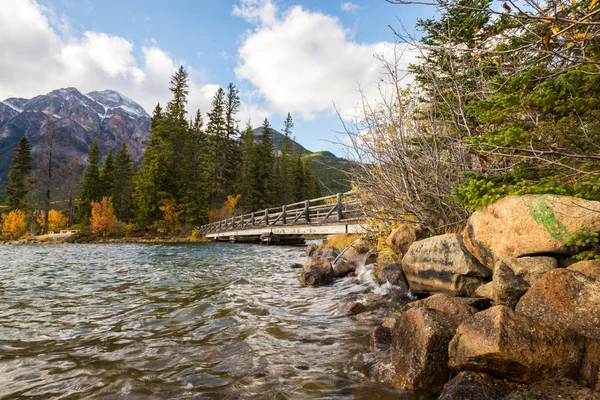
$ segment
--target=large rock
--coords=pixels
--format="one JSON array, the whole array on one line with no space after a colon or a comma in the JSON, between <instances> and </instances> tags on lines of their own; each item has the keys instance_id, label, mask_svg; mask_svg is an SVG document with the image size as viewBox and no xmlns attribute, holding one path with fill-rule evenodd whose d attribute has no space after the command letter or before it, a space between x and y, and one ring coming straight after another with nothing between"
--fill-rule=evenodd
<instances>
[{"instance_id":1,"label":"large rock","mask_svg":"<svg viewBox=\"0 0 600 400\"><path fill-rule=\"evenodd\" d=\"M469 219L463 234L467 248L481 262L490 268L497 262L506 258L542 254L571 254L571 250L566 245L569 235L581 228L591 232L600 231L600 202L590 201L571 197L550 195L526 195L506 197L473 213Z\"/></svg>"},{"instance_id":2,"label":"large rock","mask_svg":"<svg viewBox=\"0 0 600 400\"><path fill-rule=\"evenodd\" d=\"M386 326L380 325L379 326L373 327L370 332L369 339L370 344L370 348L372 352L382 350L386 350L390 348L392 337L392 330Z\"/></svg>"},{"instance_id":3,"label":"large rock","mask_svg":"<svg viewBox=\"0 0 600 400\"><path fill-rule=\"evenodd\" d=\"M531 286L539 279L548 272L557 268L558 268L558 263L555 258L546 256L539 256L537 257L508 258L501 261L503 264L510 268L517 277L521 278Z\"/></svg>"},{"instance_id":4,"label":"large rock","mask_svg":"<svg viewBox=\"0 0 600 400\"><path fill-rule=\"evenodd\" d=\"M593 389L594 390L600 392L600 341L595 339L588 339L586 341L583 359L579 370L578 383Z\"/></svg>"},{"instance_id":5,"label":"large rock","mask_svg":"<svg viewBox=\"0 0 600 400\"><path fill-rule=\"evenodd\" d=\"M580 272L588 276L596 279L600 279L600 260L584 260L586 261L581 261L573 264L568 267L568 269Z\"/></svg>"},{"instance_id":6,"label":"large rock","mask_svg":"<svg viewBox=\"0 0 600 400\"><path fill-rule=\"evenodd\" d=\"M506 396L518 389L522 388L525 385L496 378L486 374L469 371L462 371L453 379L445 385L442 393L438 400L501 400Z\"/></svg>"},{"instance_id":7,"label":"large rock","mask_svg":"<svg viewBox=\"0 0 600 400\"><path fill-rule=\"evenodd\" d=\"M435 294L435 295L405 305L400 311L402 313L416 307L421 307L438 311L457 316L457 321L461 321L461 322L477 313L478 310L466 304L458 298L445 295L446 294Z\"/></svg>"},{"instance_id":8,"label":"large rock","mask_svg":"<svg viewBox=\"0 0 600 400\"><path fill-rule=\"evenodd\" d=\"M391 250L385 250L387 251L380 252L378 253L376 263L380 265L396 264L401 262L402 257L398 255Z\"/></svg>"},{"instance_id":9,"label":"large rock","mask_svg":"<svg viewBox=\"0 0 600 400\"><path fill-rule=\"evenodd\" d=\"M584 349L584 342L581 337L572 332L559 329L555 326L540 323L518 313L505 306L496 306L477 314L460 325L449 346L449 367L457 371L468 370L493 374L495 376L523 383L529 383L556 376L576 378Z\"/></svg>"},{"instance_id":10,"label":"large rock","mask_svg":"<svg viewBox=\"0 0 600 400\"><path fill-rule=\"evenodd\" d=\"M506 400L530 400L537 399L588 400L600 400L600 393L592 391L591 389L582 387L572 380L564 378L553 378L551 379L543 380L535 383L525 388L517 390L504 398Z\"/></svg>"},{"instance_id":11,"label":"large rock","mask_svg":"<svg viewBox=\"0 0 600 400\"><path fill-rule=\"evenodd\" d=\"M333 268L334 274L336 278L343 277L344 277L355 272L356 268L355 264L344 259L340 258L333 264Z\"/></svg>"},{"instance_id":12,"label":"large rock","mask_svg":"<svg viewBox=\"0 0 600 400\"><path fill-rule=\"evenodd\" d=\"M394 383L399 387L411 390L422 390L437 393L441 391L448 377L448 354L447 347L454 334L457 324L455 319L444 313L436 310L417 307L402 313L397 319L392 332L392 347L391 352L393 365L396 373Z\"/></svg>"},{"instance_id":13,"label":"large rock","mask_svg":"<svg viewBox=\"0 0 600 400\"><path fill-rule=\"evenodd\" d=\"M583 336L600 339L600 281L577 271L566 269L556 269L548 273L538 280L520 300L516 308L518 312L531 318L543 322L557 324L566 329L571 329Z\"/></svg>"},{"instance_id":14,"label":"large rock","mask_svg":"<svg viewBox=\"0 0 600 400\"><path fill-rule=\"evenodd\" d=\"M332 266L331 261L317 258L309 258L304 265L300 274L299 279L302 285L311 286L317 286L331 282L334 278L334 272Z\"/></svg>"},{"instance_id":15,"label":"large rock","mask_svg":"<svg viewBox=\"0 0 600 400\"><path fill-rule=\"evenodd\" d=\"M513 309L514 309L521 297L526 293L530 286L522 277L517 276L511 268L503 261L499 261L494 268L494 273L492 282L494 291L493 300L496 305L505 305Z\"/></svg>"},{"instance_id":16,"label":"large rock","mask_svg":"<svg viewBox=\"0 0 600 400\"><path fill-rule=\"evenodd\" d=\"M374 251L375 247L373 244L366 239L363 238L353 243L342 253L342 257L349 258L356 255L368 253Z\"/></svg>"},{"instance_id":17,"label":"large rock","mask_svg":"<svg viewBox=\"0 0 600 400\"><path fill-rule=\"evenodd\" d=\"M492 271L482 265L466 250L461 236L457 234L448 234L429 238L413 243L402 260L403 269L412 292L418 294L426 294L438 292L467 297L471 296L477 287L489 281L492 275Z\"/></svg>"},{"instance_id":18,"label":"large rock","mask_svg":"<svg viewBox=\"0 0 600 400\"><path fill-rule=\"evenodd\" d=\"M409 248L417 239L417 232L414 226L407 224L402 224L391 232L389 236L386 239L386 244L392 251L398 255L405 255Z\"/></svg>"},{"instance_id":19,"label":"large rock","mask_svg":"<svg viewBox=\"0 0 600 400\"><path fill-rule=\"evenodd\" d=\"M380 285L387 283L389 283L393 285L400 286L408 291L408 285L401 266L397 264L389 264L387 265L376 265L374 269L374 274L377 281Z\"/></svg>"},{"instance_id":20,"label":"large rock","mask_svg":"<svg viewBox=\"0 0 600 400\"><path fill-rule=\"evenodd\" d=\"M319 251L319 257L325 259L332 261L336 259L339 254L339 251L334 247L332 246L328 246Z\"/></svg>"}]
</instances>

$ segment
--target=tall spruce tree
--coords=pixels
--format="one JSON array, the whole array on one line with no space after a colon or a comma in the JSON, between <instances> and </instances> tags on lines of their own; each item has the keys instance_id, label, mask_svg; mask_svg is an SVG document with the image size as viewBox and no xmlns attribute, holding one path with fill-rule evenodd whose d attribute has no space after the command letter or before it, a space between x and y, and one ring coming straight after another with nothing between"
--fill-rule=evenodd
<instances>
[{"instance_id":1,"label":"tall spruce tree","mask_svg":"<svg viewBox=\"0 0 600 400\"><path fill-rule=\"evenodd\" d=\"M293 180L291 176L291 161L292 147L291 145L292 137L293 120L291 115L289 112L284 122L283 134L284 134L279 163L279 173L278 173L281 191L281 204L288 204L294 201L293 190Z\"/></svg>"},{"instance_id":2,"label":"tall spruce tree","mask_svg":"<svg viewBox=\"0 0 600 400\"><path fill-rule=\"evenodd\" d=\"M227 122L225 116L226 105L225 104L225 91L219 87L213 98L211 111L207 114L208 118L207 130L208 138L208 152L209 158L206 166L210 176L210 204L211 208L217 208L221 206L227 195L225 182L226 176L225 172L227 152Z\"/></svg>"},{"instance_id":3,"label":"tall spruce tree","mask_svg":"<svg viewBox=\"0 0 600 400\"><path fill-rule=\"evenodd\" d=\"M242 134L241 139L240 160L238 168L238 177L236 187L236 192L241 195L239 202L239 207L248 212L254 211L259 208L258 200L260 196L258 189L258 173L257 164L259 160L256 153L257 147L255 141L254 132L249 121L246 127Z\"/></svg>"},{"instance_id":4,"label":"tall spruce tree","mask_svg":"<svg viewBox=\"0 0 600 400\"><path fill-rule=\"evenodd\" d=\"M100 187L100 197L111 197L113 196L115 180L115 167L112 148L109 151L103 160L102 165L99 171Z\"/></svg>"},{"instance_id":5,"label":"tall spruce tree","mask_svg":"<svg viewBox=\"0 0 600 400\"><path fill-rule=\"evenodd\" d=\"M133 178L134 176L133 163L125 142L123 142L121 148L117 151L114 164L114 182L112 194L113 201L113 205L117 218L122 221L130 221L132 217L132 194L134 186Z\"/></svg>"},{"instance_id":6,"label":"tall spruce tree","mask_svg":"<svg viewBox=\"0 0 600 400\"><path fill-rule=\"evenodd\" d=\"M225 185L223 192L227 195L233 194L237 174L236 170L240 157L240 134L237 119L236 121L235 116L239 111L241 103L238 90L233 83L229 83L227 87L225 110L225 119L227 135L223 144L225 155L225 163L223 172Z\"/></svg>"},{"instance_id":7,"label":"tall spruce tree","mask_svg":"<svg viewBox=\"0 0 600 400\"><path fill-rule=\"evenodd\" d=\"M84 170L81 190L78 202L77 221L82 224L87 224L91 215L91 201L100 201L102 193L102 188L100 178L100 149L97 139L94 140L89 149L88 160L88 165Z\"/></svg>"},{"instance_id":8,"label":"tall spruce tree","mask_svg":"<svg viewBox=\"0 0 600 400\"><path fill-rule=\"evenodd\" d=\"M31 152L32 148L26 137L22 137L17 146L16 153L12 160L6 184L6 195L7 193L6 205L9 211L19 209L24 210L28 204L27 196L31 188L31 173L33 169Z\"/></svg>"},{"instance_id":9,"label":"tall spruce tree","mask_svg":"<svg viewBox=\"0 0 600 400\"><path fill-rule=\"evenodd\" d=\"M279 199L275 198L277 190L277 185L275 173L275 158L273 136L272 130L269 121L265 117L262 127L263 128L259 137L256 150L258 175L257 180L257 189L260 196L257 200L258 208L266 208L278 203Z\"/></svg>"}]
</instances>

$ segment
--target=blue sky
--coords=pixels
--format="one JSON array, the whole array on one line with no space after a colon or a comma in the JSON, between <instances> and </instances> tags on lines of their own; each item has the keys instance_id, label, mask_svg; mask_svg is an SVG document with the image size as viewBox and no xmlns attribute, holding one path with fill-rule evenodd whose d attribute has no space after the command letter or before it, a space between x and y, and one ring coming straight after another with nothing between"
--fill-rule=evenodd
<instances>
[{"instance_id":1,"label":"blue sky","mask_svg":"<svg viewBox=\"0 0 600 400\"><path fill-rule=\"evenodd\" d=\"M360 99L357 91L359 83L367 96L374 96L379 75L378 63L372 55L389 52L395 37L387 25L399 27L398 17L408 29L413 29L416 17L431 17L434 11L425 7L392 5L382 0L360 1L315 0L157 1L125 0L0 0L3 12L0 16L0 92L0 99L14 96L29 97L60 87L73 86L83 91L115 89L143 105L149 113L158 100L163 103L169 100L168 77L182 63L189 72L191 81L189 110L208 111L215 88L234 82L241 91L243 108L239 116L242 127L249 118L256 127L266 115L275 129L280 129L287 110L292 112L295 122L294 134L299 142L310 150L332 150L338 155L342 153L335 142L342 125L334 112L333 104L349 119ZM406 65L412 58L409 53L402 61Z\"/></svg>"}]
</instances>

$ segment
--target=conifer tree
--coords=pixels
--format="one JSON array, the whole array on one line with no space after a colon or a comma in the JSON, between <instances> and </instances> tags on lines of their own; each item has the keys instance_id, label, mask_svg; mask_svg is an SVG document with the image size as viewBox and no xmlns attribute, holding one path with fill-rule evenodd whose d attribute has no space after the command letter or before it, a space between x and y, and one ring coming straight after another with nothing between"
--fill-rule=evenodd
<instances>
[{"instance_id":1,"label":"conifer tree","mask_svg":"<svg viewBox=\"0 0 600 400\"><path fill-rule=\"evenodd\" d=\"M100 170L99 166L100 162L100 149L97 139L94 140L89 149L88 160L88 165L84 171L83 176L82 186L78 202L77 219L79 223L87 224L91 215L91 201L98 201L101 199L102 189L100 179Z\"/></svg>"},{"instance_id":2,"label":"conifer tree","mask_svg":"<svg viewBox=\"0 0 600 400\"><path fill-rule=\"evenodd\" d=\"M113 152L111 148L103 160L102 165L99 171L100 187L100 197L110 197L113 195L115 180L115 166L113 156Z\"/></svg>"},{"instance_id":3,"label":"conifer tree","mask_svg":"<svg viewBox=\"0 0 600 400\"><path fill-rule=\"evenodd\" d=\"M257 164L259 160L256 153L257 147L254 138L254 132L249 122L242 133L240 155L238 178L236 188L236 192L241 195L239 202L239 206L243 209L250 212L259 209L258 199L260 198L260 193L258 193L258 173Z\"/></svg>"},{"instance_id":4,"label":"conifer tree","mask_svg":"<svg viewBox=\"0 0 600 400\"><path fill-rule=\"evenodd\" d=\"M126 143L123 141L121 148L117 151L114 164L114 168L115 172L114 177L114 182L112 194L113 201L113 205L117 218L122 221L129 221L132 217L132 194L134 186L133 179L134 175L132 159L127 149Z\"/></svg>"},{"instance_id":5,"label":"conifer tree","mask_svg":"<svg viewBox=\"0 0 600 400\"><path fill-rule=\"evenodd\" d=\"M293 122L291 114L289 112L284 123L284 127L283 132L284 134L279 163L279 173L278 173L281 190L281 204L288 204L293 202L293 181L291 177L291 167L290 163L292 134Z\"/></svg>"},{"instance_id":6,"label":"conifer tree","mask_svg":"<svg viewBox=\"0 0 600 400\"><path fill-rule=\"evenodd\" d=\"M261 196L257 201L258 208L265 208L275 204L279 201L275 197L277 184L276 177L274 173L275 161L274 147L272 130L269 121L265 117L262 127L262 131L259 137L256 150L258 175L257 180L257 189Z\"/></svg>"},{"instance_id":7,"label":"conifer tree","mask_svg":"<svg viewBox=\"0 0 600 400\"><path fill-rule=\"evenodd\" d=\"M238 122L234 117L239 111L241 103L238 90L233 83L228 83L227 90L225 108L225 119L227 135L223 144L225 155L225 163L223 172L225 185L223 191L226 195L233 194L236 174L236 168L239 161L239 155L240 147Z\"/></svg>"},{"instance_id":8,"label":"conifer tree","mask_svg":"<svg viewBox=\"0 0 600 400\"><path fill-rule=\"evenodd\" d=\"M306 195L305 184L306 180L305 177L304 164L302 160L302 156L300 151L296 150L293 155L291 165L291 176L293 195L294 202L302 201L307 199Z\"/></svg>"},{"instance_id":9,"label":"conifer tree","mask_svg":"<svg viewBox=\"0 0 600 400\"><path fill-rule=\"evenodd\" d=\"M16 153L12 161L6 184L6 192L7 196L6 203L9 212L18 209L24 210L27 206L27 196L31 187L31 180L30 176L33 169L31 151L32 147L29 143L26 137L22 137L17 146Z\"/></svg>"},{"instance_id":10,"label":"conifer tree","mask_svg":"<svg viewBox=\"0 0 600 400\"><path fill-rule=\"evenodd\" d=\"M207 130L208 138L208 148L209 160L206 167L210 175L210 204L211 208L215 208L220 207L227 194L225 186L225 169L227 153L226 147L227 139L227 124L225 116L225 91L220 87L215 94L212 103L212 110L207 114L208 118Z\"/></svg>"}]
</instances>

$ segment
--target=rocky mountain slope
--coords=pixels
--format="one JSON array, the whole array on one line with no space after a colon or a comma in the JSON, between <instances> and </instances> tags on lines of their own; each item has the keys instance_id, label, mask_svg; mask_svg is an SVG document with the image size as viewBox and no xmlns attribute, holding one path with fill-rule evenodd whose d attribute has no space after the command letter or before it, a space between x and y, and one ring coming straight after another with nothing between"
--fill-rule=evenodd
<instances>
[{"instance_id":1,"label":"rocky mountain slope","mask_svg":"<svg viewBox=\"0 0 600 400\"><path fill-rule=\"evenodd\" d=\"M98 139L103 155L110 149L117 149L125 140L133 157L138 161L141 157L145 140L147 139L151 118L139 104L115 91L110 90L96 91L84 94L73 88L63 88L30 99L18 98L9 98L0 102L0 185L3 189L9 167L17 142L24 136L28 138L35 151L39 149L41 139L52 130L62 132L59 153L85 161L89 146L94 138Z\"/></svg>"}]
</instances>

